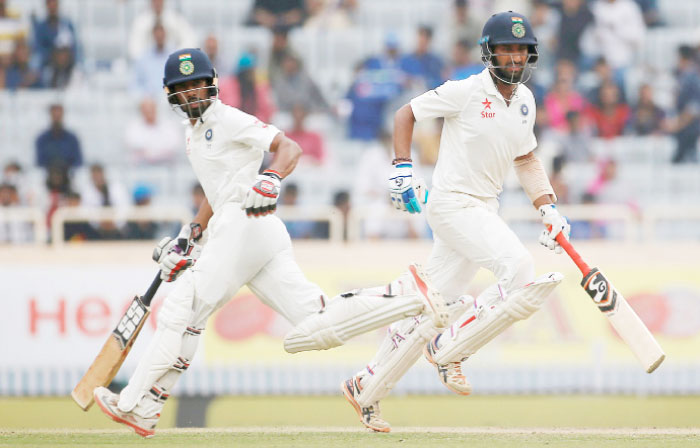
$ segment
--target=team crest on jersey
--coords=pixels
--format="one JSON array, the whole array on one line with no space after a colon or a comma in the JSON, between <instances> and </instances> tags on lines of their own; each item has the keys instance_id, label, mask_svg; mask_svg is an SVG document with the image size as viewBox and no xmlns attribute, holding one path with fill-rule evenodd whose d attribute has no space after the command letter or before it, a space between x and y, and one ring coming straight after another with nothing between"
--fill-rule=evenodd
<instances>
[{"instance_id":1,"label":"team crest on jersey","mask_svg":"<svg viewBox=\"0 0 700 448\"><path fill-rule=\"evenodd\" d=\"M525 36L526 32L525 28L523 24L518 22L519 23L514 23L511 30L514 37L518 38L522 38Z\"/></svg>"},{"instance_id":2,"label":"team crest on jersey","mask_svg":"<svg viewBox=\"0 0 700 448\"><path fill-rule=\"evenodd\" d=\"M527 116L529 112L529 109L527 105L526 104L522 104L520 108L521 113L523 116Z\"/></svg>"},{"instance_id":3,"label":"team crest on jersey","mask_svg":"<svg viewBox=\"0 0 700 448\"><path fill-rule=\"evenodd\" d=\"M213 136L213 132L212 129L208 129L205 133L205 137L207 141L209 141L211 140Z\"/></svg>"}]
</instances>

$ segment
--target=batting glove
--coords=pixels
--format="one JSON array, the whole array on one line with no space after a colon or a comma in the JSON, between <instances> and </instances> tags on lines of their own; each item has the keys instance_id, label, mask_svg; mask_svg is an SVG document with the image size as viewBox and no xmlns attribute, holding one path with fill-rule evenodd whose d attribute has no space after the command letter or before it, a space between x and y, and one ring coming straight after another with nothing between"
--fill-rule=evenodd
<instances>
[{"instance_id":1,"label":"batting glove","mask_svg":"<svg viewBox=\"0 0 700 448\"><path fill-rule=\"evenodd\" d=\"M539 209L544 225L550 230L544 229L539 238L539 243L558 254L562 252L562 248L556 240L557 234L562 233L567 240L569 240L570 234L570 226L566 218L560 214L554 204L544 204Z\"/></svg>"},{"instance_id":2,"label":"batting glove","mask_svg":"<svg viewBox=\"0 0 700 448\"><path fill-rule=\"evenodd\" d=\"M421 213L421 208L413 184L412 167L412 163L402 163L395 166L395 168L389 179L389 187L392 203L396 209L406 211L410 213Z\"/></svg>"},{"instance_id":3,"label":"batting glove","mask_svg":"<svg viewBox=\"0 0 700 448\"><path fill-rule=\"evenodd\" d=\"M246 214L250 217L252 216L256 217L263 216L273 213L276 209L278 196L279 196L281 184L281 176L278 172L271 170L266 170L256 177L256 182L248 192L241 208L246 210Z\"/></svg>"},{"instance_id":4,"label":"batting glove","mask_svg":"<svg viewBox=\"0 0 700 448\"><path fill-rule=\"evenodd\" d=\"M201 225L193 223L188 225L183 226L180 232L176 238L172 238L166 237L159 241L153 252L152 257L159 265L161 271L160 275L161 279L167 282L171 282L177 279L184 271L195 263L201 252L202 246L196 243L202 236Z\"/></svg>"}]
</instances>

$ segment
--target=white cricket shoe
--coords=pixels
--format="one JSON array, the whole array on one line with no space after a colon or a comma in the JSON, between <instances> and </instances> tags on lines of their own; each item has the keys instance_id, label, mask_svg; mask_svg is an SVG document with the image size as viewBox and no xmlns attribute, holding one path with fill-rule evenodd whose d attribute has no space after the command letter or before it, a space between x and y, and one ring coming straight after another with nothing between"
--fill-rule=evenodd
<instances>
[{"instance_id":1,"label":"white cricket shoe","mask_svg":"<svg viewBox=\"0 0 700 448\"><path fill-rule=\"evenodd\" d=\"M139 435L145 438L151 438L155 433L154 429L159 419L160 414L150 418L146 418L138 415L132 411L126 412L119 410L117 404L119 399L119 395L112 392L108 389L104 387L96 387L93 393L95 401L103 412L114 421L125 425L131 428Z\"/></svg>"},{"instance_id":2,"label":"white cricket shoe","mask_svg":"<svg viewBox=\"0 0 700 448\"><path fill-rule=\"evenodd\" d=\"M412 263L409 267L409 272L415 284L417 292L425 303L424 314L432 319L433 323L436 328L445 328L449 322L449 314L447 304L439 291L432 286L430 282L427 274L418 263Z\"/></svg>"},{"instance_id":3,"label":"white cricket shoe","mask_svg":"<svg viewBox=\"0 0 700 448\"><path fill-rule=\"evenodd\" d=\"M472 390L472 386L463 374L461 368L461 362L450 362L446 364L437 364L434 360L434 355L438 349L437 344L437 340L440 335L438 335L433 338L425 345L423 350L426 360L432 364L437 368L438 374L441 381L448 389L457 394L466 396L470 394Z\"/></svg>"},{"instance_id":4,"label":"white cricket shoe","mask_svg":"<svg viewBox=\"0 0 700 448\"><path fill-rule=\"evenodd\" d=\"M341 389L346 399L353 407L357 413L363 425L372 430L378 432L390 432L391 428L389 423L382 419L378 401L367 407L361 407L356 399L357 395L361 392L359 377L355 376L341 383Z\"/></svg>"}]
</instances>

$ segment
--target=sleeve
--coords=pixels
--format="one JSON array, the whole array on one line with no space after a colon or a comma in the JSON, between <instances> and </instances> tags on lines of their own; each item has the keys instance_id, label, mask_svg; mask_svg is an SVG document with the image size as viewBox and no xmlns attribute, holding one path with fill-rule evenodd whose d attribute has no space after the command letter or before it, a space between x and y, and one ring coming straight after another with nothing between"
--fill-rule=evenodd
<instances>
[{"instance_id":1,"label":"sleeve","mask_svg":"<svg viewBox=\"0 0 700 448\"><path fill-rule=\"evenodd\" d=\"M463 81L448 81L440 86L421 95L411 100L410 104L417 122L427 119L442 117L448 117L456 115L465 107L469 92L468 86L464 84L470 82L469 80Z\"/></svg>"},{"instance_id":2,"label":"sleeve","mask_svg":"<svg viewBox=\"0 0 700 448\"><path fill-rule=\"evenodd\" d=\"M265 123L253 116L233 108L233 114L228 117L228 123L233 124L232 128L232 139L243 144L268 151L273 140L277 134L282 132L273 125Z\"/></svg>"}]
</instances>

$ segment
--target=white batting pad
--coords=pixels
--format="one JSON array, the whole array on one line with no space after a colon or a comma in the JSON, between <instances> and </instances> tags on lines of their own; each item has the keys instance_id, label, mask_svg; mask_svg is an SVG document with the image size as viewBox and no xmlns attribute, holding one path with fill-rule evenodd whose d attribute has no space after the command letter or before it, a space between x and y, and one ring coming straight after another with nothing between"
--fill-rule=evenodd
<instances>
[{"instance_id":1,"label":"white batting pad","mask_svg":"<svg viewBox=\"0 0 700 448\"><path fill-rule=\"evenodd\" d=\"M421 355L423 346L438 332L432 321L424 316L416 316L396 323L391 326L387 335L380 346L380 349L361 376L361 383L362 389L357 399L358 404L363 407L367 407L387 396L396 384L415 363ZM449 320L451 322L461 315L469 308L473 308L474 300L469 296L463 296L448 306Z\"/></svg>"},{"instance_id":2,"label":"white batting pad","mask_svg":"<svg viewBox=\"0 0 700 448\"><path fill-rule=\"evenodd\" d=\"M475 313L471 310L461 316L449 329L444 332L439 341L440 347L433 359L439 364L446 364L450 362L458 362L470 356L483 346L505 330L516 321L525 319L529 317L540 308L553 289L562 281L563 275L557 271L543 275L524 287L514 290L499 303L488 306L479 306Z\"/></svg>"},{"instance_id":3,"label":"white batting pad","mask_svg":"<svg viewBox=\"0 0 700 448\"><path fill-rule=\"evenodd\" d=\"M292 353L310 350L322 350L340 346L353 337L366 332L377 329L403 318L418 315L423 311L424 303L418 294L387 295L387 288L374 288L354 291L337 296L331 300L328 307L321 312L307 317L287 334L284 341L284 347L287 352Z\"/></svg>"}]
</instances>

